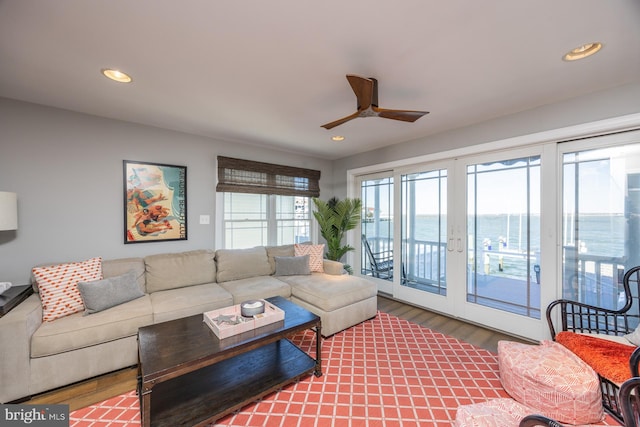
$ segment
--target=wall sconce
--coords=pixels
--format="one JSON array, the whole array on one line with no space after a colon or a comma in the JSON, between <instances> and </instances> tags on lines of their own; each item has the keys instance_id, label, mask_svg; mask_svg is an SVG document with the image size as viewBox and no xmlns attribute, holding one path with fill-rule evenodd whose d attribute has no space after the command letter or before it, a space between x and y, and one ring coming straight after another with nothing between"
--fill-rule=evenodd
<instances>
[{"instance_id":1,"label":"wall sconce","mask_svg":"<svg viewBox=\"0 0 640 427\"><path fill-rule=\"evenodd\" d=\"M17 200L17 194L12 192L0 192L0 231L14 230L18 229Z\"/></svg>"}]
</instances>

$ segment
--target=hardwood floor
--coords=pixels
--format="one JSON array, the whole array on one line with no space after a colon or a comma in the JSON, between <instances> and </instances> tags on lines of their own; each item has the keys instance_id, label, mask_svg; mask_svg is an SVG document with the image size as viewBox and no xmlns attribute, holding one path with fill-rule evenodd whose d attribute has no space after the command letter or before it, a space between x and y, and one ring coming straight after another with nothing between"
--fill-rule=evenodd
<instances>
[{"instance_id":1,"label":"hardwood floor","mask_svg":"<svg viewBox=\"0 0 640 427\"><path fill-rule=\"evenodd\" d=\"M378 310L388 313L441 333L448 335L495 353L497 352L497 343L501 340L508 340L526 343L532 343L532 342L485 328L460 320L449 317L379 295L378 298Z\"/></svg>"},{"instance_id":2,"label":"hardwood floor","mask_svg":"<svg viewBox=\"0 0 640 427\"><path fill-rule=\"evenodd\" d=\"M135 389L136 385L137 368L128 368L118 371L45 393L33 397L29 400L24 401L19 403L36 404L68 404L71 412L72 411L91 405Z\"/></svg>"},{"instance_id":3,"label":"hardwood floor","mask_svg":"<svg viewBox=\"0 0 640 427\"><path fill-rule=\"evenodd\" d=\"M383 296L378 296L378 309L382 311L410 321L493 352L497 352L497 341L502 340L509 340L523 342L527 341L442 315ZM53 391L36 396L22 403L37 404L68 404L71 411L82 408L132 390L136 387L136 380L137 370L133 368L128 368Z\"/></svg>"}]
</instances>

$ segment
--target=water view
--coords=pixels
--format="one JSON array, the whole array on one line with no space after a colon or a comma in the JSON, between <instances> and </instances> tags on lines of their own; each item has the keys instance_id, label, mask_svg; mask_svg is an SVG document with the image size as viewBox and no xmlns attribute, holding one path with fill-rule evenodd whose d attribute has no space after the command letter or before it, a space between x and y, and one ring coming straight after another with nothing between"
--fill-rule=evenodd
<instances>
[{"instance_id":1,"label":"water view","mask_svg":"<svg viewBox=\"0 0 640 427\"><path fill-rule=\"evenodd\" d=\"M567 284L565 297L581 298L584 302L603 305L615 308L618 304L618 292L616 284L621 280L620 262L624 261L627 221L623 215L590 214L579 216L580 236L575 236L575 217L565 217L563 244L567 261L565 266L567 280L580 281L581 295L574 294L576 286ZM527 224L525 215L506 215L478 215L476 219L481 226L474 246L472 239L468 242L470 281L479 287L491 277L519 280L534 286L534 294L529 297L535 309L539 310L539 288L534 285L540 285L540 215L531 215L528 226L530 231L527 236ZM446 250L438 242L447 240L438 238L439 229L438 215L416 215L412 244L421 248L430 247L433 249L414 249L412 260L404 266L407 286L426 285L428 291L446 294ZM388 218L380 223L366 222L362 224L364 234L372 242L388 242L393 229L393 220ZM441 251L441 263L434 262L438 246ZM425 241L432 246L424 246ZM526 241L531 242L528 249ZM600 292L595 292L597 286Z\"/></svg>"},{"instance_id":2,"label":"water view","mask_svg":"<svg viewBox=\"0 0 640 427\"><path fill-rule=\"evenodd\" d=\"M578 245L581 253L612 258L625 256L625 242L626 218L622 215L603 215L592 214L579 216L581 232ZM525 215L508 215L478 215L478 222L482 223L483 235L478 237L479 247L484 247L488 250L498 252L502 250L524 253L527 251L526 219ZM414 240L438 242L438 215L417 215L415 224ZM378 238L387 239L392 233L394 220L390 219L383 227L376 227L373 222L363 222L362 226L364 234L370 239ZM533 254L540 249L540 221L538 215L530 215L530 250ZM575 236L571 231L574 227L564 227L569 229L563 238L563 246L576 246ZM575 218L567 218L565 222L569 226L574 222Z\"/></svg>"}]
</instances>

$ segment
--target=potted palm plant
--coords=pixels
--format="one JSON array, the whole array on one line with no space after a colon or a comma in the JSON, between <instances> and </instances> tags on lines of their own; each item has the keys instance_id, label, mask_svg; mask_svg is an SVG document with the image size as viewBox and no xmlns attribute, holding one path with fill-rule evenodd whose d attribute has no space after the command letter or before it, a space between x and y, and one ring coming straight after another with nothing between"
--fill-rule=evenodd
<instances>
[{"instance_id":1,"label":"potted palm plant","mask_svg":"<svg viewBox=\"0 0 640 427\"><path fill-rule=\"evenodd\" d=\"M354 250L353 246L341 244L346 232L357 227L361 216L361 200L357 198L346 198L342 200L334 197L325 202L317 198L313 198L316 209L313 213L318 223L322 237L327 241L327 250L325 257L330 260L340 261L347 252ZM343 265L346 271L352 274L352 268L348 265Z\"/></svg>"}]
</instances>

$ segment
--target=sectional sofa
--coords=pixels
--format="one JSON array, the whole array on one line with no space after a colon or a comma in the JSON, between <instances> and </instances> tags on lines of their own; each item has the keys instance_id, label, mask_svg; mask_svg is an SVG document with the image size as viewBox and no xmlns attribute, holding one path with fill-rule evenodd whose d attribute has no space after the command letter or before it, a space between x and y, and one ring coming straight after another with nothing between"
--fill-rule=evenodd
<instances>
[{"instance_id":1,"label":"sectional sofa","mask_svg":"<svg viewBox=\"0 0 640 427\"><path fill-rule=\"evenodd\" d=\"M137 364L137 331L139 327L201 313L252 299L282 296L319 315L322 320L322 334L326 337L375 316L377 312L377 290L375 285L365 279L344 274L340 263L320 260L320 272L299 271L301 256L296 257L293 245L235 250L200 250L152 255L144 258L126 258L100 261L103 280L110 290L90 304L87 296L83 294L87 308L81 312L43 322L43 308L37 280L33 280L36 293L0 319L0 402L6 403ZM114 297L114 292L127 277L134 282L130 301L115 300L116 304L102 304Z\"/></svg>"}]
</instances>

